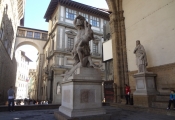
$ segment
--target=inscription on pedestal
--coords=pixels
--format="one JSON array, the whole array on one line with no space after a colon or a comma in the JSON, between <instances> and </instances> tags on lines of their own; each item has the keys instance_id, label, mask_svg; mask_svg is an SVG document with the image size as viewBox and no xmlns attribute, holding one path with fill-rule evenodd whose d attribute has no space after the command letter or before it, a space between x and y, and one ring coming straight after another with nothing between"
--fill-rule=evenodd
<instances>
[{"instance_id":1,"label":"inscription on pedestal","mask_svg":"<svg viewBox=\"0 0 175 120\"><path fill-rule=\"evenodd\" d=\"M80 94L81 98L80 96L80 102L83 103L91 103L95 102L95 90L94 89L88 90L90 89L82 89L80 90Z\"/></svg>"},{"instance_id":2,"label":"inscription on pedestal","mask_svg":"<svg viewBox=\"0 0 175 120\"><path fill-rule=\"evenodd\" d=\"M144 89L145 88L145 84L143 79L137 79L137 83L136 81L137 87L139 89Z\"/></svg>"},{"instance_id":3,"label":"inscription on pedestal","mask_svg":"<svg viewBox=\"0 0 175 120\"><path fill-rule=\"evenodd\" d=\"M70 103L70 90L64 90L63 93L63 101L69 103Z\"/></svg>"}]
</instances>

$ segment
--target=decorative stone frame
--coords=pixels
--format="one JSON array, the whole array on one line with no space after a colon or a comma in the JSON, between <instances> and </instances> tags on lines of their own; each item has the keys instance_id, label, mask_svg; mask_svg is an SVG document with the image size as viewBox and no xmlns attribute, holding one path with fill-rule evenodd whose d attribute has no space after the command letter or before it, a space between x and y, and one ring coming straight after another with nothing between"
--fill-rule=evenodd
<instances>
[{"instance_id":1,"label":"decorative stone frame","mask_svg":"<svg viewBox=\"0 0 175 120\"><path fill-rule=\"evenodd\" d=\"M68 47L68 43L67 45L68 41L68 38L70 38L74 39L75 42L75 36L77 35L74 31L70 30L65 32L67 36L66 41L65 47L65 51L69 51L70 53L71 49L69 48Z\"/></svg>"},{"instance_id":2,"label":"decorative stone frame","mask_svg":"<svg viewBox=\"0 0 175 120\"><path fill-rule=\"evenodd\" d=\"M100 43L99 45L100 41L100 38L98 36L94 36L94 39L92 43L93 45L94 43L97 47L97 53L94 53L93 51L94 47L93 49L94 46L92 45L92 51L91 51L93 55L98 56L100 56L100 50L99 52L100 45L99 47Z\"/></svg>"}]
</instances>

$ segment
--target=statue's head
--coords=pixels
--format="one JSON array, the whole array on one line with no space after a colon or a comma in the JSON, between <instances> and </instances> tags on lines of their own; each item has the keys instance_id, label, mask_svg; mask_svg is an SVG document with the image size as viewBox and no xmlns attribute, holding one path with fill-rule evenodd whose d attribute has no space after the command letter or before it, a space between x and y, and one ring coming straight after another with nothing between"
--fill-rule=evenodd
<instances>
[{"instance_id":1,"label":"statue's head","mask_svg":"<svg viewBox=\"0 0 175 120\"><path fill-rule=\"evenodd\" d=\"M136 45L139 45L140 44L140 40L137 40L136 43Z\"/></svg>"},{"instance_id":2,"label":"statue's head","mask_svg":"<svg viewBox=\"0 0 175 120\"><path fill-rule=\"evenodd\" d=\"M175 92L174 90L171 90L171 94L174 94Z\"/></svg>"},{"instance_id":3,"label":"statue's head","mask_svg":"<svg viewBox=\"0 0 175 120\"><path fill-rule=\"evenodd\" d=\"M75 23L77 27L81 26L84 27L84 21L86 21L86 20L83 16L79 15L77 17L76 23Z\"/></svg>"}]
</instances>

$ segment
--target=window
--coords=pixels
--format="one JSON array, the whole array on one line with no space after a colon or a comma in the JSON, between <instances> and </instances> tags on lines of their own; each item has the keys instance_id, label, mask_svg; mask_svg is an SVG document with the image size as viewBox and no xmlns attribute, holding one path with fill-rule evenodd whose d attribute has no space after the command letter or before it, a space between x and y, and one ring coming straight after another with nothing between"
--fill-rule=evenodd
<instances>
[{"instance_id":1,"label":"window","mask_svg":"<svg viewBox=\"0 0 175 120\"><path fill-rule=\"evenodd\" d=\"M40 33L36 32L34 34L34 38L40 39Z\"/></svg>"},{"instance_id":2,"label":"window","mask_svg":"<svg viewBox=\"0 0 175 120\"><path fill-rule=\"evenodd\" d=\"M33 32L31 31L27 31L27 33L26 37L33 38Z\"/></svg>"},{"instance_id":3,"label":"window","mask_svg":"<svg viewBox=\"0 0 175 120\"><path fill-rule=\"evenodd\" d=\"M82 12L78 13L83 16L83 18L84 16L87 22L88 20L88 15L84 13L80 13Z\"/></svg>"},{"instance_id":4,"label":"window","mask_svg":"<svg viewBox=\"0 0 175 120\"><path fill-rule=\"evenodd\" d=\"M93 42L93 53L98 53L98 44L94 44Z\"/></svg>"},{"instance_id":5,"label":"window","mask_svg":"<svg viewBox=\"0 0 175 120\"><path fill-rule=\"evenodd\" d=\"M72 49L74 46L74 39L69 37L68 36L67 47L67 48Z\"/></svg>"},{"instance_id":6,"label":"window","mask_svg":"<svg viewBox=\"0 0 175 120\"><path fill-rule=\"evenodd\" d=\"M25 35L25 31L23 30L18 30L18 36L24 37Z\"/></svg>"},{"instance_id":7,"label":"window","mask_svg":"<svg viewBox=\"0 0 175 120\"><path fill-rule=\"evenodd\" d=\"M8 46L7 38L4 42L4 45L7 50L7 44Z\"/></svg>"},{"instance_id":8,"label":"window","mask_svg":"<svg viewBox=\"0 0 175 120\"><path fill-rule=\"evenodd\" d=\"M47 34L43 33L42 34L42 38L43 40L47 40Z\"/></svg>"},{"instance_id":9,"label":"window","mask_svg":"<svg viewBox=\"0 0 175 120\"><path fill-rule=\"evenodd\" d=\"M0 39L4 38L3 37L4 25L4 23L2 22L0 30Z\"/></svg>"},{"instance_id":10,"label":"window","mask_svg":"<svg viewBox=\"0 0 175 120\"><path fill-rule=\"evenodd\" d=\"M9 56L11 52L11 48L9 46L8 51Z\"/></svg>"},{"instance_id":11,"label":"window","mask_svg":"<svg viewBox=\"0 0 175 120\"><path fill-rule=\"evenodd\" d=\"M76 15L76 11L66 8L66 18L73 20L75 19Z\"/></svg>"},{"instance_id":12,"label":"window","mask_svg":"<svg viewBox=\"0 0 175 120\"><path fill-rule=\"evenodd\" d=\"M90 23L92 26L99 27L99 18L91 16L90 17Z\"/></svg>"}]
</instances>

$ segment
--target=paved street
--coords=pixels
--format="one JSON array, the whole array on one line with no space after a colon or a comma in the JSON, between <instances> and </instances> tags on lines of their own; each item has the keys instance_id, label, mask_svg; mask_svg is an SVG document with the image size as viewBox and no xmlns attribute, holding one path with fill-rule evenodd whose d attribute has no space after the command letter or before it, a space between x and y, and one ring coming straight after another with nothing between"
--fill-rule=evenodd
<instances>
[{"instance_id":1,"label":"paved street","mask_svg":"<svg viewBox=\"0 0 175 120\"><path fill-rule=\"evenodd\" d=\"M104 107L106 108L108 112L112 114L112 116L111 120L175 120L175 118L174 116L170 116L158 114L149 113L137 111L125 110L119 109L121 108L109 107ZM0 112L0 120L55 120L53 113L53 112L58 109L54 109L50 110L40 110L28 111L24 111L6 112Z\"/></svg>"}]
</instances>

